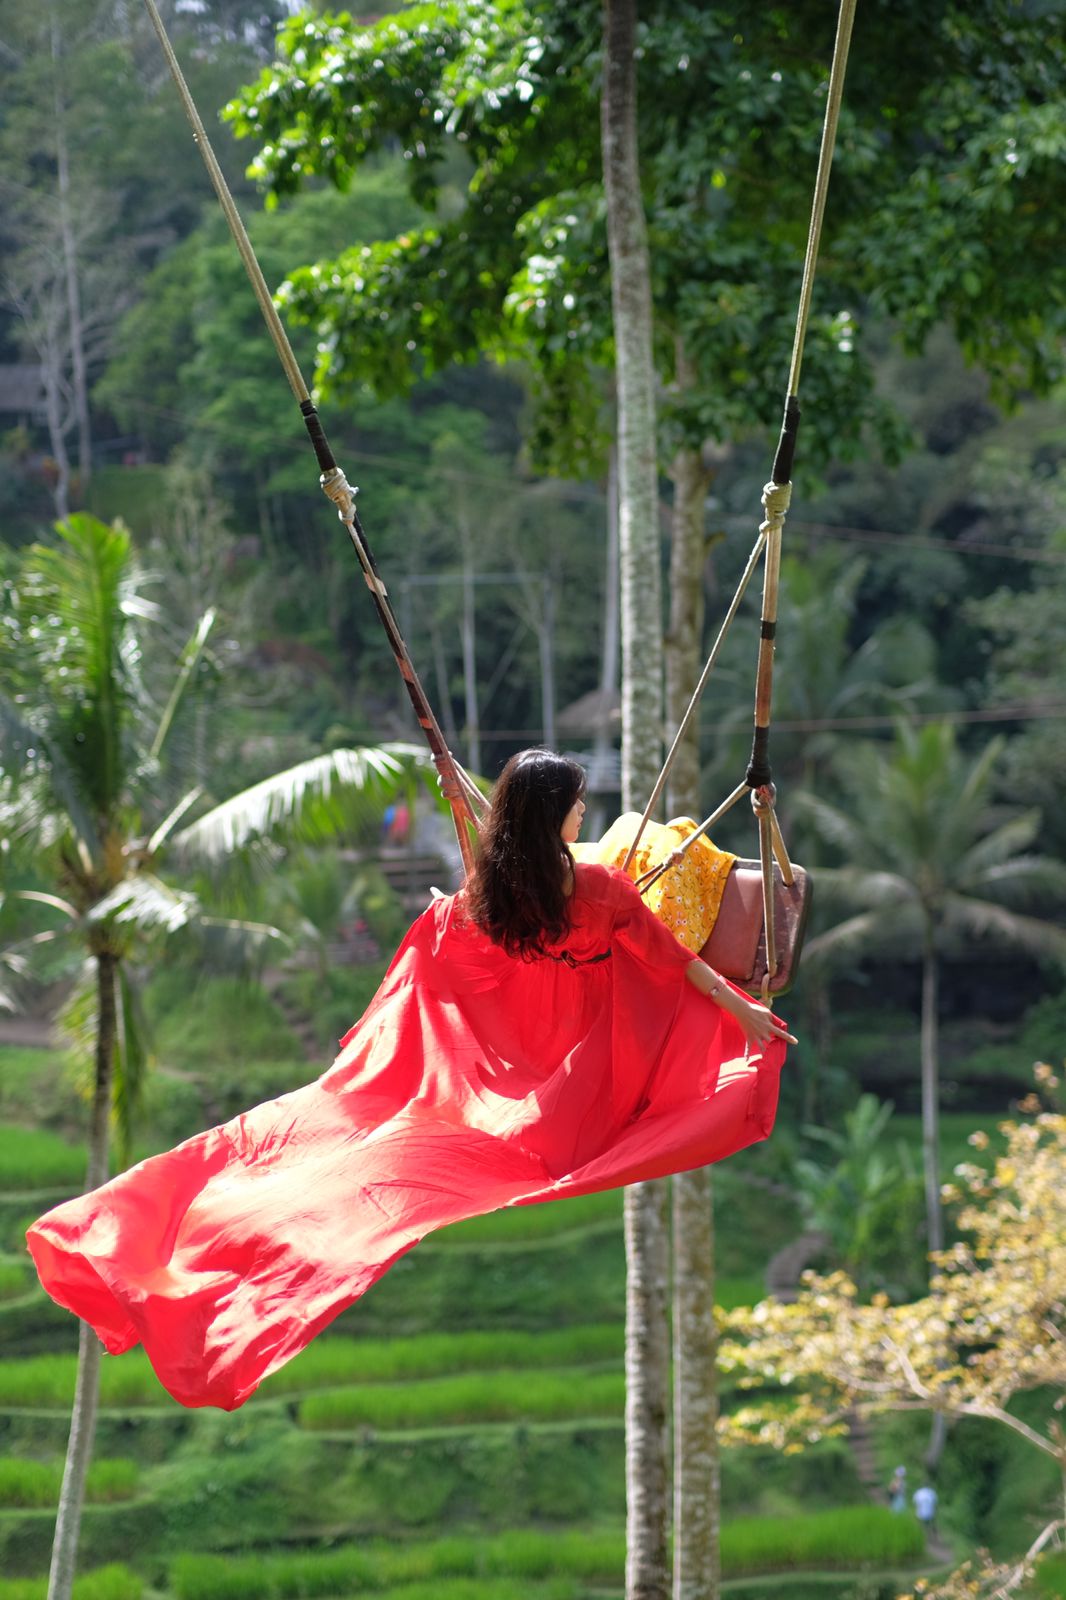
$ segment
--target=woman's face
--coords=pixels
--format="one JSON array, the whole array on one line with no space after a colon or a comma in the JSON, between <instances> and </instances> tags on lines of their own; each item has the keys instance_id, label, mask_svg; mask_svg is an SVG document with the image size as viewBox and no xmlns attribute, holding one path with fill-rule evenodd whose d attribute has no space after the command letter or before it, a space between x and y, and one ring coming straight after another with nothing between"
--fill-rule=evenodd
<instances>
[{"instance_id":1,"label":"woman's face","mask_svg":"<svg viewBox=\"0 0 1066 1600\"><path fill-rule=\"evenodd\" d=\"M579 797L569 811L563 821L560 831L560 835L563 842L569 845L577 841L586 806L584 799Z\"/></svg>"}]
</instances>

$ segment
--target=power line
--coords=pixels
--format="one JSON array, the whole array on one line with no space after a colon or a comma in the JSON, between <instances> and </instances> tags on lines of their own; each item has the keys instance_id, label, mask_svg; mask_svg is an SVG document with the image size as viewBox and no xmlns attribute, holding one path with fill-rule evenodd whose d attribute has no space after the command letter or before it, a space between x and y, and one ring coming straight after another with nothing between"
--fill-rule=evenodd
<instances>
[{"instance_id":1,"label":"power line","mask_svg":"<svg viewBox=\"0 0 1066 1600\"><path fill-rule=\"evenodd\" d=\"M1066 566L1066 552L1039 549L1031 546L1017 546L971 541L961 544L955 541L930 535L910 535L880 530L859 529L845 526L790 520L789 530L814 533L835 541L889 545L901 550L918 549L942 550L958 556L984 556Z\"/></svg>"},{"instance_id":2,"label":"power line","mask_svg":"<svg viewBox=\"0 0 1066 1600\"><path fill-rule=\"evenodd\" d=\"M923 724L942 722L957 724L976 724L1003 721L1018 721L1029 722L1066 719L1066 701L1059 702L1019 704L968 711L949 709L902 713L902 719L910 723ZM870 731L894 728L901 719L901 714L874 715L815 719L774 719L773 728L774 733L807 733L825 731ZM537 737L542 736L543 728L487 728L478 729L482 738L502 739Z\"/></svg>"},{"instance_id":3,"label":"power line","mask_svg":"<svg viewBox=\"0 0 1066 1600\"><path fill-rule=\"evenodd\" d=\"M1059 702L1015 704L967 711L949 710L817 719L773 719L775 732L855 731L894 727L901 720L921 724L943 722L971 724L1002 721L1024 721L1057 720L1066 718L1066 701Z\"/></svg>"},{"instance_id":4,"label":"power line","mask_svg":"<svg viewBox=\"0 0 1066 1600\"><path fill-rule=\"evenodd\" d=\"M787 532L813 534L834 542L888 546L898 551L917 549L941 551L963 558L992 558L1066 567L1066 552L982 541L961 542L932 535L910 535L897 530L858 528L848 525L806 521L792 517ZM602 503L606 497L594 484L547 478L498 477L453 467L421 465L417 466L425 482L438 481L478 485L496 490L513 486L533 490L548 485L563 498ZM166 419L210 432L224 442L237 442L241 432L215 420L163 405L126 390L119 396ZM408 474L415 464L411 460L353 446L350 450L356 475L360 463L388 468ZM305 455L302 441L286 434L278 439L278 453L294 459ZM753 526L757 513L730 512L720 518L734 530Z\"/></svg>"}]
</instances>

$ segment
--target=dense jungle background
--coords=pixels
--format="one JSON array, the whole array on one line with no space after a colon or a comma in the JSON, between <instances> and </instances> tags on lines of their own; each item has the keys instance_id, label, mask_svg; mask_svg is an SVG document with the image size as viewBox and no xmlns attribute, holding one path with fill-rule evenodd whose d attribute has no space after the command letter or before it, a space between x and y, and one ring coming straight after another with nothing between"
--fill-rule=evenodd
<instances>
[{"instance_id":1,"label":"dense jungle background","mask_svg":"<svg viewBox=\"0 0 1066 1600\"><path fill-rule=\"evenodd\" d=\"M44 1597L73 1394L78 1328L40 1291L23 1247L28 1222L85 1185L100 951L122 962L111 1170L316 1076L373 991L429 887L457 884L455 841L355 559L334 514L147 21L132 0L4 0L0 44L0 1600ZM834 183L782 575L772 755L787 843L816 879L810 955L782 1009L796 1033L774 1137L716 1170L716 1302L725 1313L796 1293L804 1269L847 1270L865 1302L919 1303L929 1284L922 1075L937 1071L941 1178L1003 1156L1005 1117L1052 1115L1066 1043L1066 424L1062 371L1066 66L1059 4L869 4ZM598 7L450 2L300 22L273 0L177 0L162 11L347 475L402 627L453 750L487 781L516 749L544 741L590 769L590 837L619 811L619 660L610 314L597 154ZM135 1353L106 1364L73 1593L81 1600L204 1600L372 1593L389 1600L573 1600L621 1595L624 1551L622 1197L607 1195L478 1218L427 1241L237 1414L183 1412ZM708 647L753 544L779 420L832 25L826 6L642 6L640 101L659 369L662 557L668 591L681 485L700 505L696 563ZM1003 1409L1055 1443L1043 1451L989 1414L953 1420L936 1467L937 1525L920 1528L909 1495L927 1477L928 1415L921 1408L848 1415L815 1443L725 1436L721 1461L722 1591L755 1600L887 1600L974 1557L1009 1564L1060 1511L1062 1366L999 1390ZM759 606L754 591L742 606L700 710L698 798L704 816L743 778L750 738ZM69 842L90 812L141 877L92 900ZM1066 1595L1066 1558L1045 1553L1024 1593ZM715 832L720 845L752 856L756 830L744 805ZM1066 1256L1062 1213L1046 1214L1051 1274ZM747 1404L741 1374L722 1371L725 1415ZM907 1467L907 1508L889 1510L888 1483ZM949 1202L947 1244L968 1236ZM1043 1321L1061 1328L1061 1280Z\"/></svg>"}]
</instances>

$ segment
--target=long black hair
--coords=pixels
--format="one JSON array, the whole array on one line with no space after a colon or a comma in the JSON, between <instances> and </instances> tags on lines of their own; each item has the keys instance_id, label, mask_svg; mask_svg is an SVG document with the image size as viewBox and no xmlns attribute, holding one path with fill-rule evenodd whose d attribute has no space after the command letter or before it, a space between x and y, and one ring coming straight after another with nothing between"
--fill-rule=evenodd
<instances>
[{"instance_id":1,"label":"long black hair","mask_svg":"<svg viewBox=\"0 0 1066 1600\"><path fill-rule=\"evenodd\" d=\"M573 869L573 856L559 833L566 816L586 790L586 774L577 763L543 748L522 751L507 761L494 790L490 812L481 829L477 864L466 888L467 907L472 918L509 953L529 959L536 956L544 943L561 939L568 925L567 867Z\"/></svg>"}]
</instances>

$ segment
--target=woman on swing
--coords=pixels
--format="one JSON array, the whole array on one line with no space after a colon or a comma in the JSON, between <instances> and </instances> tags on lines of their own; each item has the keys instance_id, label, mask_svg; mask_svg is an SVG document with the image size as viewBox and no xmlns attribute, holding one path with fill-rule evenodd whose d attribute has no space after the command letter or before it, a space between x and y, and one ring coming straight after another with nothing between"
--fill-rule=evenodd
<instances>
[{"instance_id":1,"label":"woman on swing","mask_svg":"<svg viewBox=\"0 0 1066 1600\"><path fill-rule=\"evenodd\" d=\"M131 1168L97 1190L52 1210L29 1229L28 1242L43 1284L53 1298L92 1324L110 1354L143 1343L160 1381L180 1403L234 1409L432 1229L494 1209L620 1186L715 1162L770 1133L788 1033L782 1023L699 961L648 911L628 877L571 856L584 810L584 772L574 762L540 749L513 757L497 784L472 880L457 895L436 900L411 927L373 1000L323 1077Z\"/></svg>"}]
</instances>

